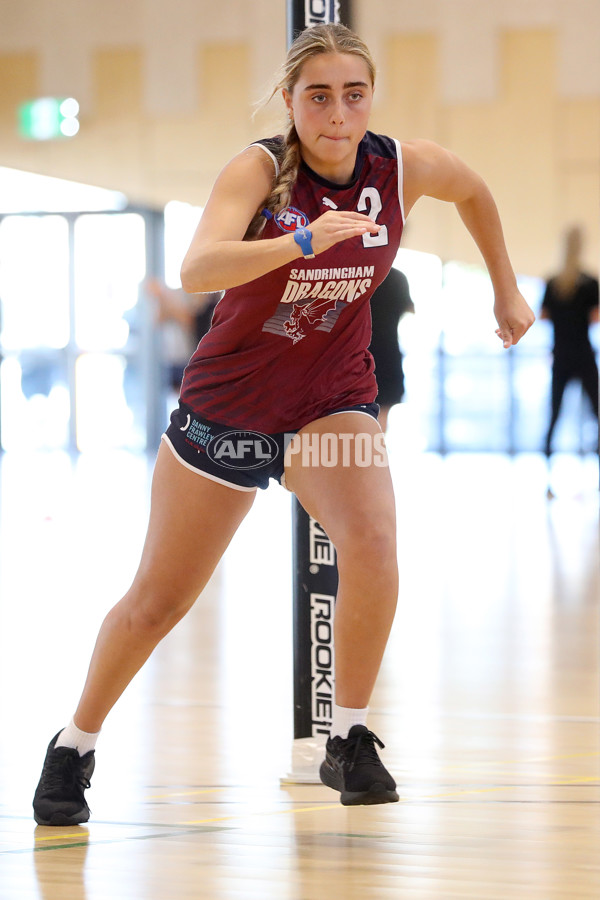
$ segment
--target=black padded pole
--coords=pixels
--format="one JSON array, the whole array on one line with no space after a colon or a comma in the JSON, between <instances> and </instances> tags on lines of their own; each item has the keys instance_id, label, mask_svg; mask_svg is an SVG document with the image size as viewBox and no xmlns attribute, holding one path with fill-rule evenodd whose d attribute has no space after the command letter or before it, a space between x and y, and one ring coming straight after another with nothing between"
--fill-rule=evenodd
<instances>
[{"instance_id":1,"label":"black padded pole","mask_svg":"<svg viewBox=\"0 0 600 900\"><path fill-rule=\"evenodd\" d=\"M324 530L304 509L294 496L293 501L293 645L294 661L294 739L329 733L333 707L333 616L338 580L335 550ZM287 19L288 46L297 35L306 28L319 23L342 22L350 27L350 0L288 0Z\"/></svg>"},{"instance_id":2,"label":"black padded pole","mask_svg":"<svg viewBox=\"0 0 600 900\"><path fill-rule=\"evenodd\" d=\"M353 27L351 15L351 0L287 0L287 39L288 47L299 33L306 28L319 23L340 22L349 27Z\"/></svg>"}]
</instances>

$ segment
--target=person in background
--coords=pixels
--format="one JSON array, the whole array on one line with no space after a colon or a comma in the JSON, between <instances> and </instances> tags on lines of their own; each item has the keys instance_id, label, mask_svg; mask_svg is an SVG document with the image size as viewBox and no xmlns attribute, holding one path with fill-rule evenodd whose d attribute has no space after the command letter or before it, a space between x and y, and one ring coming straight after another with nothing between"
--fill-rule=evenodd
<instances>
[{"instance_id":1,"label":"person in background","mask_svg":"<svg viewBox=\"0 0 600 900\"><path fill-rule=\"evenodd\" d=\"M185 367L201 339L209 331L215 306L223 295L223 291L192 294L188 294L182 290L168 288L163 282L156 278L150 278L145 285L146 291L156 301L156 322L161 325L176 325L177 332L165 335L169 387L178 394L180 389Z\"/></svg>"},{"instance_id":2,"label":"person in background","mask_svg":"<svg viewBox=\"0 0 600 900\"><path fill-rule=\"evenodd\" d=\"M390 409L401 401L405 391L403 365L403 358L398 339L398 326L401 319L406 313L415 313L415 308L410 293L408 280L404 273L392 266L388 275L374 293L371 300L372 335L369 349L375 361L375 374L378 390L376 401L380 408L378 421L383 432L387 432L388 418Z\"/></svg>"},{"instance_id":3,"label":"person in background","mask_svg":"<svg viewBox=\"0 0 600 900\"><path fill-rule=\"evenodd\" d=\"M599 320L599 284L598 279L583 271L581 260L583 237L581 228L575 225L566 232L564 246L564 260L561 270L547 281L541 309L541 318L552 322L554 333L551 397L551 414L545 442L545 454L550 457L552 450L552 437L560 414L565 388L571 380L579 381L590 402L597 420L599 409L599 374L594 351L589 335L589 325Z\"/></svg>"}]
</instances>

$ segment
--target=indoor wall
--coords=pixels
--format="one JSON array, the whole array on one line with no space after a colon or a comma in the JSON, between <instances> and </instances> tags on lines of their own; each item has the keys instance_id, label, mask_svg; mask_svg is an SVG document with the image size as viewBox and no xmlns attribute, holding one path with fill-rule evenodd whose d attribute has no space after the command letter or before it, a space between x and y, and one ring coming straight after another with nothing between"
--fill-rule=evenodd
<instances>
[{"instance_id":1,"label":"indoor wall","mask_svg":"<svg viewBox=\"0 0 600 900\"><path fill-rule=\"evenodd\" d=\"M133 202L157 207L174 198L202 206L221 165L252 139L278 130L282 109L277 99L252 119L253 105L268 90L269 80L285 51L285 3L281 0L231 0L217 6L207 0L182 0L174 5L162 0L135 0L126 4L111 0L3 0L0 25L0 165L49 174L124 191ZM433 0L419 5L400 0L355 0L355 25L372 48L380 66L372 128L403 139L426 136L454 150L485 177L498 201L515 267L522 273L544 276L557 262L560 235L567 224L581 221L587 232L586 261L595 270L600 249L598 214L600 198L600 6L593 0L540 0L475 3L471 0ZM478 253L452 209L424 200L412 215L405 246L434 252L444 259L478 262ZM81 102L81 132L70 140L35 143L18 136L16 111L22 102L42 95L74 96Z\"/></svg>"}]
</instances>

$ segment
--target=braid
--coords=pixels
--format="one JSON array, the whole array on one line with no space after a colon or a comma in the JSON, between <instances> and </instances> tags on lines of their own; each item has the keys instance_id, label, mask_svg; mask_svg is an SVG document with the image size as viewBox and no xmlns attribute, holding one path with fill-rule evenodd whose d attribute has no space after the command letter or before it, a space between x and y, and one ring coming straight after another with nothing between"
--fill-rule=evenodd
<instances>
[{"instance_id":1,"label":"braid","mask_svg":"<svg viewBox=\"0 0 600 900\"><path fill-rule=\"evenodd\" d=\"M274 183L270 194L265 204L266 208L275 215L288 205L301 161L300 144L294 123L292 121L285 136L279 174Z\"/></svg>"},{"instance_id":2,"label":"braid","mask_svg":"<svg viewBox=\"0 0 600 900\"><path fill-rule=\"evenodd\" d=\"M285 135L282 145L275 152L279 165L279 172L273 183L270 193L261 208L256 212L247 229L244 240L254 240L260 235L266 222L263 210L268 210L272 215L276 215L288 205L297 176L301 160L299 140L294 123L291 122Z\"/></svg>"}]
</instances>

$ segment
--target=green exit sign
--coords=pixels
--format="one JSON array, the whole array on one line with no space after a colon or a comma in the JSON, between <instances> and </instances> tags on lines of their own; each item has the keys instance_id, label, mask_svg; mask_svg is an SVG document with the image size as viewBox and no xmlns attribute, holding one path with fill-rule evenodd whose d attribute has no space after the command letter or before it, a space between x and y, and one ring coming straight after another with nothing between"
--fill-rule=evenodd
<instances>
[{"instance_id":1,"label":"green exit sign","mask_svg":"<svg viewBox=\"0 0 600 900\"><path fill-rule=\"evenodd\" d=\"M79 111L79 104L74 98L59 98L43 97L23 104L19 107L18 114L19 132L23 138L40 141L72 137L79 131L79 122L77 118Z\"/></svg>"}]
</instances>

